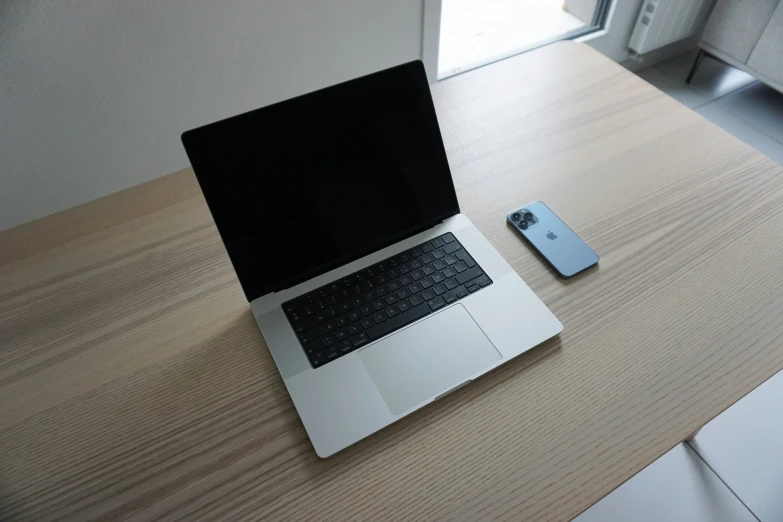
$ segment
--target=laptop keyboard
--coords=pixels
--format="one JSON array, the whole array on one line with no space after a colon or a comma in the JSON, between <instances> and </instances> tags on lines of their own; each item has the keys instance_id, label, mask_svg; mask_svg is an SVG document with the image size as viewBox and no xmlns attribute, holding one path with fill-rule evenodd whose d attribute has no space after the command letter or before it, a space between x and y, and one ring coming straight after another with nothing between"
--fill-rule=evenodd
<instances>
[{"instance_id":1,"label":"laptop keyboard","mask_svg":"<svg viewBox=\"0 0 783 522\"><path fill-rule=\"evenodd\" d=\"M491 284L491 280L450 232L287 302L283 303L283 309L301 344L312 366L316 368L395 331Z\"/></svg>"}]
</instances>

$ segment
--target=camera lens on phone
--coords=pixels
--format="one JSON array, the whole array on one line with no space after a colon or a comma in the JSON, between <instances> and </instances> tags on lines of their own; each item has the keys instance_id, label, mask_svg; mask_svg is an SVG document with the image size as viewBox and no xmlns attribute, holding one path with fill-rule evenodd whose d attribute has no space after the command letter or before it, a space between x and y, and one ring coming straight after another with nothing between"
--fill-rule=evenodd
<instances>
[{"instance_id":1,"label":"camera lens on phone","mask_svg":"<svg viewBox=\"0 0 783 522\"><path fill-rule=\"evenodd\" d=\"M532 220L534 216L533 215L531 212L526 212L524 215L525 220Z\"/></svg>"},{"instance_id":2,"label":"camera lens on phone","mask_svg":"<svg viewBox=\"0 0 783 522\"><path fill-rule=\"evenodd\" d=\"M528 228L528 221L523 219L519 223L520 228L523 229L523 230Z\"/></svg>"},{"instance_id":3,"label":"camera lens on phone","mask_svg":"<svg viewBox=\"0 0 783 522\"><path fill-rule=\"evenodd\" d=\"M511 217L513 221L518 221L523 216L519 213L513 213Z\"/></svg>"}]
</instances>

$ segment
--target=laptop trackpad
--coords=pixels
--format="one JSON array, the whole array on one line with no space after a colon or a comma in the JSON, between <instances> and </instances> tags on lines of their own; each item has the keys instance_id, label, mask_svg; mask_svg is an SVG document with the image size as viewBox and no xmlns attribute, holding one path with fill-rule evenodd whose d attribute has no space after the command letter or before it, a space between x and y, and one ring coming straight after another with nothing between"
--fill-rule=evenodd
<instances>
[{"instance_id":1,"label":"laptop trackpad","mask_svg":"<svg viewBox=\"0 0 783 522\"><path fill-rule=\"evenodd\" d=\"M447 391L463 383L478 372L502 358L500 354L462 305L458 304L432 316L415 325L400 331L359 352L359 356L392 413L400 414L421 403Z\"/></svg>"}]
</instances>

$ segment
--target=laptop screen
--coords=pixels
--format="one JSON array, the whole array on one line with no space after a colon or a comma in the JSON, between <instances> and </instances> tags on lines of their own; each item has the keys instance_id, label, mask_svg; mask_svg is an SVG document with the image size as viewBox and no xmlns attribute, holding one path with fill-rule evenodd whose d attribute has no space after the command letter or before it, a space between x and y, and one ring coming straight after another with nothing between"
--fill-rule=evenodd
<instances>
[{"instance_id":1,"label":"laptop screen","mask_svg":"<svg viewBox=\"0 0 783 522\"><path fill-rule=\"evenodd\" d=\"M267 293L287 288L431 227L443 219L460 212L423 65L418 60L192 130L183 134L183 143L219 231L249 302Z\"/></svg>"}]
</instances>

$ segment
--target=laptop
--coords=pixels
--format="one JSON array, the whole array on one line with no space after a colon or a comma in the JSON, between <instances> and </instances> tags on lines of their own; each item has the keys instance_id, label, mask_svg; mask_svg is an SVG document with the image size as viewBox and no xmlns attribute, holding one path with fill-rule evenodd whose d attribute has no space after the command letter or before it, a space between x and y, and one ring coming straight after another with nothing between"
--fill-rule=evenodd
<instances>
[{"instance_id":1,"label":"laptop","mask_svg":"<svg viewBox=\"0 0 783 522\"><path fill-rule=\"evenodd\" d=\"M563 326L460 210L423 65L414 61L185 132L181 138L221 237L256 320L317 454L325 458L376 432L561 332Z\"/></svg>"}]
</instances>

